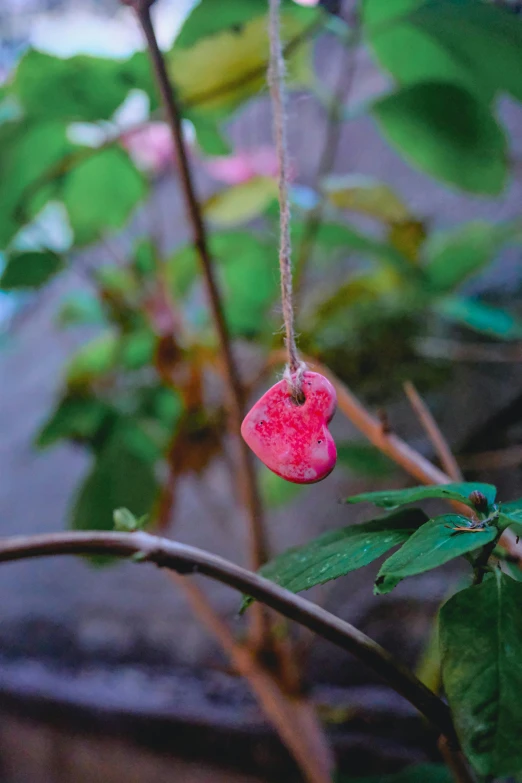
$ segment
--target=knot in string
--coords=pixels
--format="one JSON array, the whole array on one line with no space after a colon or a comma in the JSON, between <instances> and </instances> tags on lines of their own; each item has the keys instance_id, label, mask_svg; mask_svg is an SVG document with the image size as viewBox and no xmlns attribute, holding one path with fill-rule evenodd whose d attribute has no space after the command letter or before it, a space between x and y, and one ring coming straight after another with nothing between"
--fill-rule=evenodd
<instances>
[{"instance_id":1,"label":"knot in string","mask_svg":"<svg viewBox=\"0 0 522 783\"><path fill-rule=\"evenodd\" d=\"M279 256L282 308L286 335L285 342L287 354L287 365L284 376L288 381L292 395L296 401L303 402L302 377L307 365L299 360L295 334L292 282L290 226L289 174L286 124L286 94L284 76L285 70L280 31L280 0L269 0L269 21L270 59L268 77L272 106L274 133L278 166L278 187L280 214L280 239Z\"/></svg>"},{"instance_id":2,"label":"knot in string","mask_svg":"<svg viewBox=\"0 0 522 783\"><path fill-rule=\"evenodd\" d=\"M305 397L303 389L303 376L307 369L306 363L299 360L297 369L294 371L291 370L289 364L286 365L283 377L288 383L293 400L297 404L303 404L305 400Z\"/></svg>"}]
</instances>

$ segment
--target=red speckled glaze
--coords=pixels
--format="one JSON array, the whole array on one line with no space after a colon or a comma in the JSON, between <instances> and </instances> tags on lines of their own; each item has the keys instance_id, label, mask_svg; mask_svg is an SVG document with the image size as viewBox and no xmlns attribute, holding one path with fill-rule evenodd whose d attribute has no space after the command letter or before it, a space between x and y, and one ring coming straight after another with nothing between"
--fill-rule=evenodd
<instances>
[{"instance_id":1,"label":"red speckled glaze","mask_svg":"<svg viewBox=\"0 0 522 783\"><path fill-rule=\"evenodd\" d=\"M305 484L317 482L325 478L334 468L337 457L336 446L328 428L336 407L336 393L330 382L321 374L305 371L302 385L305 401L301 406L293 401L287 380L282 380L269 389L246 416L241 429L244 440L267 467L281 477L291 482Z\"/></svg>"}]
</instances>

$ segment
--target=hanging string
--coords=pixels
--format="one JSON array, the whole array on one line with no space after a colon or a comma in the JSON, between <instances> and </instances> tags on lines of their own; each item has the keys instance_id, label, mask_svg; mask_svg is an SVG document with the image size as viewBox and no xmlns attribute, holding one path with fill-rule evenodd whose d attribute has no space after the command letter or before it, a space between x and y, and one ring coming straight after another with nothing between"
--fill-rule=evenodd
<instances>
[{"instance_id":1,"label":"hanging string","mask_svg":"<svg viewBox=\"0 0 522 783\"><path fill-rule=\"evenodd\" d=\"M296 343L293 301L291 255L288 149L286 127L286 108L285 67L282 48L280 26L280 0L269 0L269 24L270 56L268 77L272 106L274 133L278 165L278 181L280 216L280 239L279 258L281 286L282 309L286 335L285 342L288 360L284 376L288 381L293 395L296 400L302 399L302 377L307 365L299 360Z\"/></svg>"}]
</instances>

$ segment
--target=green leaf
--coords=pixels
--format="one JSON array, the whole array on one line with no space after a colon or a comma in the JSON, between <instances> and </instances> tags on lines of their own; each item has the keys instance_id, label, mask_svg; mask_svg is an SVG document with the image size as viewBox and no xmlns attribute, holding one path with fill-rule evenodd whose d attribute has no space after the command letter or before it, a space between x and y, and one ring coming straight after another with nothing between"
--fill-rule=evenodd
<instances>
[{"instance_id":1,"label":"green leaf","mask_svg":"<svg viewBox=\"0 0 522 783\"><path fill-rule=\"evenodd\" d=\"M108 421L112 412L110 406L93 396L87 395L68 395L59 401L57 406L40 430L36 438L36 445L40 448L46 448L63 439L80 440L91 440L96 437L100 430Z\"/></svg>"},{"instance_id":2,"label":"green leaf","mask_svg":"<svg viewBox=\"0 0 522 783\"><path fill-rule=\"evenodd\" d=\"M256 234L244 231L231 231L211 235L210 248L215 260L224 298L226 318L232 333L237 336L252 338L266 330L268 325L267 315L277 296L279 288L277 255L274 251L272 245L264 243ZM168 263L167 274L171 286L176 296L186 297L195 282L199 268L198 260L193 247L186 247L176 253ZM204 315L208 317L206 309Z\"/></svg>"},{"instance_id":3,"label":"green leaf","mask_svg":"<svg viewBox=\"0 0 522 783\"><path fill-rule=\"evenodd\" d=\"M265 505L270 508L275 508L287 504L296 498L303 490L303 485L292 483L281 478L271 471L263 466L259 473L259 488Z\"/></svg>"},{"instance_id":4,"label":"green leaf","mask_svg":"<svg viewBox=\"0 0 522 783\"><path fill-rule=\"evenodd\" d=\"M162 423L166 425L171 434L179 421L184 409L183 400L180 394L172 389L162 387L158 387L153 391L153 395L151 402L152 413L159 418Z\"/></svg>"},{"instance_id":5,"label":"green leaf","mask_svg":"<svg viewBox=\"0 0 522 783\"><path fill-rule=\"evenodd\" d=\"M138 282L135 275L130 267L106 264L96 269L94 273L97 282L100 288L111 293L117 299L124 299L126 297L138 292Z\"/></svg>"},{"instance_id":6,"label":"green leaf","mask_svg":"<svg viewBox=\"0 0 522 783\"><path fill-rule=\"evenodd\" d=\"M356 252L381 262L387 267L410 279L415 272L410 262L395 248L389 243L377 240L372 237L366 236L345 225L336 223L324 223L319 228L316 240L319 249L316 254L319 262L327 260L332 251ZM291 231L293 244L298 246L303 235L305 224L300 221L293 221Z\"/></svg>"},{"instance_id":7,"label":"green leaf","mask_svg":"<svg viewBox=\"0 0 522 783\"><path fill-rule=\"evenodd\" d=\"M503 132L486 105L463 88L447 82L414 84L373 103L372 111L387 139L414 166L436 178L473 193L496 195L503 190L507 178L506 140Z\"/></svg>"},{"instance_id":8,"label":"green leaf","mask_svg":"<svg viewBox=\"0 0 522 783\"><path fill-rule=\"evenodd\" d=\"M336 207L369 215L387 223L392 223L406 221L411 215L402 200L390 186L372 178L358 174L332 175L323 181L321 187L328 200Z\"/></svg>"},{"instance_id":9,"label":"green leaf","mask_svg":"<svg viewBox=\"0 0 522 783\"><path fill-rule=\"evenodd\" d=\"M126 98L130 90L141 86L136 74L128 65L128 61L82 55L78 55L64 59L30 48L19 62L10 91L18 100L26 117L49 120L60 119L85 122L109 119Z\"/></svg>"},{"instance_id":10,"label":"green leaf","mask_svg":"<svg viewBox=\"0 0 522 783\"><path fill-rule=\"evenodd\" d=\"M125 336L121 345L121 363L124 368L130 370L136 370L151 364L153 359L156 342L156 337L153 332L147 329L144 329Z\"/></svg>"},{"instance_id":11,"label":"green leaf","mask_svg":"<svg viewBox=\"0 0 522 783\"><path fill-rule=\"evenodd\" d=\"M41 287L64 268L63 259L55 253L50 251L28 251L24 252L12 253L8 256L6 265L0 277L0 289L5 291L28 288L32 289Z\"/></svg>"},{"instance_id":12,"label":"green leaf","mask_svg":"<svg viewBox=\"0 0 522 783\"><path fill-rule=\"evenodd\" d=\"M495 527L486 527L482 530L471 532L454 531L454 527L468 527L471 523L467 518L457 514L446 514L432 519L416 531L404 545L381 566L375 585L375 594L384 594L389 592L403 579L435 568L459 556L475 550L494 540L499 533Z\"/></svg>"},{"instance_id":13,"label":"green leaf","mask_svg":"<svg viewBox=\"0 0 522 783\"><path fill-rule=\"evenodd\" d=\"M434 39L426 32L412 24L411 16L415 9L424 4L424 0L388 0L384 3L380 0L366 0L362 5L365 35L371 48L382 66L387 70L402 84L407 85L425 81L443 80L460 84L479 93L479 89L474 74L460 65L440 41Z\"/></svg>"},{"instance_id":14,"label":"green leaf","mask_svg":"<svg viewBox=\"0 0 522 783\"><path fill-rule=\"evenodd\" d=\"M58 192L58 182L46 182L46 174L63 160L73 149L73 145L67 140L65 125L56 122L35 124L24 121L6 123L0 126L0 180L2 184L0 191L0 247L5 247L21 227L38 213L50 199L56 197Z\"/></svg>"},{"instance_id":15,"label":"green leaf","mask_svg":"<svg viewBox=\"0 0 522 783\"><path fill-rule=\"evenodd\" d=\"M113 513L114 528L118 531L125 532L134 532L145 528L149 517L148 513L142 516L143 517L138 518L131 512L126 507L116 509Z\"/></svg>"},{"instance_id":16,"label":"green leaf","mask_svg":"<svg viewBox=\"0 0 522 783\"><path fill-rule=\"evenodd\" d=\"M71 518L71 527L76 530L113 530L113 512L115 508L125 507L138 517L150 512L158 489L153 464L138 451L126 436L124 428L118 428L98 456L89 474L80 489L73 506Z\"/></svg>"},{"instance_id":17,"label":"green leaf","mask_svg":"<svg viewBox=\"0 0 522 783\"><path fill-rule=\"evenodd\" d=\"M489 484L473 482L463 482L461 483L450 483L443 485L420 486L411 488L395 490L387 490L375 492L363 493L346 499L346 503L370 502L378 506L391 509L410 503L432 498L437 498L461 502L473 508L469 495L477 490L486 496L489 506L494 503L496 495L496 487Z\"/></svg>"},{"instance_id":18,"label":"green leaf","mask_svg":"<svg viewBox=\"0 0 522 783\"><path fill-rule=\"evenodd\" d=\"M199 265L198 259L192 245L186 245L180 249L176 250L166 263L165 272L169 287L176 299L182 299L187 296L198 277Z\"/></svg>"},{"instance_id":19,"label":"green leaf","mask_svg":"<svg viewBox=\"0 0 522 783\"><path fill-rule=\"evenodd\" d=\"M214 156L223 156L231 154L232 149L230 144L221 133L217 123L214 119L196 111L185 111L184 116L192 122L195 132L198 145L202 152L207 155Z\"/></svg>"},{"instance_id":20,"label":"green leaf","mask_svg":"<svg viewBox=\"0 0 522 783\"><path fill-rule=\"evenodd\" d=\"M266 0L250 0L246 3L242 0L228 0L225 6L221 0L199 0L186 19L175 41L175 48L183 49L191 47L202 39L230 29L239 35L244 24L255 18L266 14ZM317 15L316 9L307 8L295 8L288 0L284 0L282 4L285 13L291 12L305 19L314 19Z\"/></svg>"},{"instance_id":21,"label":"green leaf","mask_svg":"<svg viewBox=\"0 0 522 783\"><path fill-rule=\"evenodd\" d=\"M186 19L175 41L175 48L189 48L205 37L212 36L229 28L235 28L239 34L241 26L257 16L263 16L266 12L266 3L262 0L251 0L247 3L242 0L229 0L225 6L220 0L201 0L195 6Z\"/></svg>"},{"instance_id":22,"label":"green leaf","mask_svg":"<svg viewBox=\"0 0 522 783\"><path fill-rule=\"evenodd\" d=\"M425 246L427 261L426 272L429 285L434 289L441 292L449 292L490 263L505 244L514 239L519 239L522 233L520 224L515 221L503 224L494 224L484 221L474 221L445 232L438 232L431 235Z\"/></svg>"},{"instance_id":23,"label":"green leaf","mask_svg":"<svg viewBox=\"0 0 522 783\"><path fill-rule=\"evenodd\" d=\"M411 84L421 81L442 80L459 84L474 92L480 100L490 100L497 91L507 91L520 100L522 96L522 68L519 55L522 44L522 22L505 8L476 0L388 0L385 4L378 0L366 0L363 6L366 33L370 43L380 62L403 84Z\"/></svg>"},{"instance_id":24,"label":"green leaf","mask_svg":"<svg viewBox=\"0 0 522 783\"><path fill-rule=\"evenodd\" d=\"M218 30L214 34L201 37L189 48L182 48L176 44L167 57L167 67L185 110L197 108L199 113L210 113L214 118L224 116L250 97L257 94L266 87L266 69L269 57L268 26L266 15L261 15L244 22L239 29L232 27ZM288 82L289 86L302 86L311 82L311 45L306 41L299 40L310 23L310 14L297 13L285 11L281 14L282 43L292 40L298 41L286 59ZM219 16L223 10L223 5L219 4ZM209 23L212 27L216 22L210 19Z\"/></svg>"},{"instance_id":25,"label":"green leaf","mask_svg":"<svg viewBox=\"0 0 522 783\"><path fill-rule=\"evenodd\" d=\"M513 518L516 522L522 522L522 498L507 502L506 503L502 502L501 507L502 513Z\"/></svg>"},{"instance_id":26,"label":"green leaf","mask_svg":"<svg viewBox=\"0 0 522 783\"><path fill-rule=\"evenodd\" d=\"M61 196L67 209L77 245L89 243L100 237L104 232L122 227L137 204L144 198L147 188L143 177L122 149L111 147L98 152L74 167L68 174L63 184Z\"/></svg>"},{"instance_id":27,"label":"green leaf","mask_svg":"<svg viewBox=\"0 0 522 783\"><path fill-rule=\"evenodd\" d=\"M80 385L87 384L93 380L115 369L120 355L121 340L118 334L108 331L82 346L70 360L67 369L67 382L72 385Z\"/></svg>"},{"instance_id":28,"label":"green leaf","mask_svg":"<svg viewBox=\"0 0 522 783\"><path fill-rule=\"evenodd\" d=\"M443 682L463 750L479 774L486 776L497 777L516 775L522 771L522 746L520 742L520 726L522 722L522 668L520 664L520 651L522 647L522 585L497 570L482 583L459 592L442 607L440 614L440 633Z\"/></svg>"},{"instance_id":29,"label":"green leaf","mask_svg":"<svg viewBox=\"0 0 522 783\"><path fill-rule=\"evenodd\" d=\"M353 474L379 478L388 476L395 471L395 464L375 447L369 444L349 442L341 442L337 444L337 464L348 468Z\"/></svg>"},{"instance_id":30,"label":"green leaf","mask_svg":"<svg viewBox=\"0 0 522 783\"><path fill-rule=\"evenodd\" d=\"M504 529L510 527L516 536L522 536L522 499L499 503L499 528Z\"/></svg>"},{"instance_id":31,"label":"green leaf","mask_svg":"<svg viewBox=\"0 0 522 783\"><path fill-rule=\"evenodd\" d=\"M474 331L502 340L518 340L522 338L522 322L506 311L471 299L467 299L455 296L451 296L434 303L431 307L437 314L450 321L459 325L464 326Z\"/></svg>"},{"instance_id":32,"label":"green leaf","mask_svg":"<svg viewBox=\"0 0 522 783\"><path fill-rule=\"evenodd\" d=\"M265 331L270 322L267 316L278 294L279 286L276 255L271 247L263 244L252 236L248 243L242 242L236 247L235 241L221 244L216 234L213 246L216 246L216 257L220 262L220 275L223 286L226 317L232 334L251 339Z\"/></svg>"},{"instance_id":33,"label":"green leaf","mask_svg":"<svg viewBox=\"0 0 522 783\"><path fill-rule=\"evenodd\" d=\"M340 577L352 571L367 565L395 546L407 540L417 528L425 523L428 518L420 509L407 509L374 519L365 523L352 525L326 533L306 545L289 550L280 555L260 569L260 574L293 592L299 592Z\"/></svg>"},{"instance_id":34,"label":"green leaf","mask_svg":"<svg viewBox=\"0 0 522 783\"><path fill-rule=\"evenodd\" d=\"M106 321L104 312L98 297L82 290L70 295L63 301L57 314L57 323L62 326L89 325L103 325Z\"/></svg>"},{"instance_id":35,"label":"green leaf","mask_svg":"<svg viewBox=\"0 0 522 783\"><path fill-rule=\"evenodd\" d=\"M483 97L502 91L510 92L518 100L522 100L522 68L519 55L522 44L522 22L505 8L475 0L433 0L423 4L410 15L409 20L417 29L424 31L448 53L465 75L466 80L470 85L474 82L477 92ZM485 50L489 56L484 57Z\"/></svg>"},{"instance_id":36,"label":"green leaf","mask_svg":"<svg viewBox=\"0 0 522 783\"><path fill-rule=\"evenodd\" d=\"M247 222L261 215L277 198L278 187L276 182L272 177L256 176L244 182L226 188L208 199L203 206L204 213L209 220L219 227L228 227Z\"/></svg>"},{"instance_id":37,"label":"green leaf","mask_svg":"<svg viewBox=\"0 0 522 783\"><path fill-rule=\"evenodd\" d=\"M146 279L155 273L157 266L157 251L153 242L148 239L143 239L135 244L134 248L133 267L139 277Z\"/></svg>"}]
</instances>

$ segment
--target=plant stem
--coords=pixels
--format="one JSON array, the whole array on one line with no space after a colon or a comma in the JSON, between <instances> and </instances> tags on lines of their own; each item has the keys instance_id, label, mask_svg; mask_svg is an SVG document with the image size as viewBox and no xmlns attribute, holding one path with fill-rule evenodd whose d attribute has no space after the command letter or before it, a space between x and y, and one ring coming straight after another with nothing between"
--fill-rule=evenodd
<instances>
[{"instance_id":1,"label":"plant stem","mask_svg":"<svg viewBox=\"0 0 522 783\"><path fill-rule=\"evenodd\" d=\"M478 556L473 563L474 574L473 585L481 584L487 571L487 566L489 559L498 543L498 541L494 540L483 547Z\"/></svg>"},{"instance_id":2,"label":"plant stem","mask_svg":"<svg viewBox=\"0 0 522 783\"><path fill-rule=\"evenodd\" d=\"M220 343L227 387L231 428L237 441L239 450L238 479L250 520L249 564L255 571L266 561L268 549L263 522L262 509L251 452L241 436L240 430L244 412L244 401L243 390L234 358L229 334L207 239L207 234L195 188L182 130L182 118L152 23L149 7L146 3L137 3L135 9L146 39L154 73L164 106L167 120L171 131L178 162L180 180L186 204L187 212L193 235L194 246L199 256L213 319Z\"/></svg>"},{"instance_id":3,"label":"plant stem","mask_svg":"<svg viewBox=\"0 0 522 783\"><path fill-rule=\"evenodd\" d=\"M81 555L103 554L125 558L133 558L138 562L150 562L183 575L200 573L238 590L259 600L286 617L308 628L337 646L356 656L420 711L433 725L454 744L456 739L449 709L446 704L421 683L408 668L396 661L390 653L353 626L314 604L247 570L220 557L196 548L139 531L134 533L100 532L71 532L6 538L0 541L0 563L35 557L70 554Z\"/></svg>"}]
</instances>

